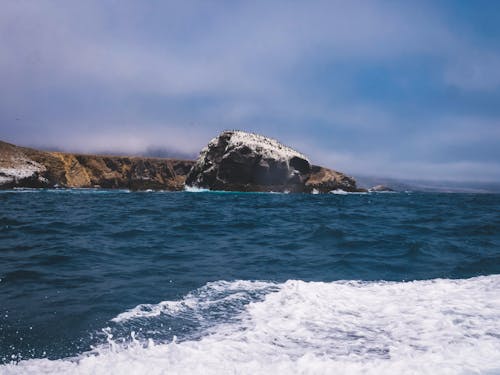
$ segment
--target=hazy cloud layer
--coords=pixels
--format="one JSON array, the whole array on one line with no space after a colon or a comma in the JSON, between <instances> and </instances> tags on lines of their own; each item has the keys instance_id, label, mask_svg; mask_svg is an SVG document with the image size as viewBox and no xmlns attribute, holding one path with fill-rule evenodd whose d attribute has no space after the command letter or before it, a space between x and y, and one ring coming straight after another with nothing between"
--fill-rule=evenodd
<instances>
[{"instance_id":1,"label":"hazy cloud layer","mask_svg":"<svg viewBox=\"0 0 500 375\"><path fill-rule=\"evenodd\" d=\"M0 3L0 138L20 144L89 152L109 151L138 153L152 146L193 154L221 130L237 128L271 135L302 150L317 162L354 174L359 173L401 177L500 180L500 28L500 6L493 2L463 2L315 1L210 2L102 1L6 1Z\"/></svg>"}]
</instances>

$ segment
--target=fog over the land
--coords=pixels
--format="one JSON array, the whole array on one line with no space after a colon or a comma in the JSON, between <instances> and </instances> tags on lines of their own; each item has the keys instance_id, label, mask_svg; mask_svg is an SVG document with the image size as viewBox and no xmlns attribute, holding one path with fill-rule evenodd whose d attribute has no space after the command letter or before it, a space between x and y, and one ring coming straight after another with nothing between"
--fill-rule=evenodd
<instances>
[{"instance_id":1,"label":"fog over the land","mask_svg":"<svg viewBox=\"0 0 500 375\"><path fill-rule=\"evenodd\" d=\"M377 175L404 178L462 180L500 180L500 3L493 1L319 1L303 2L281 1L223 2L193 1L162 2L94 0L84 1L53 0L7 1L0 3L0 139L21 145L85 152L147 153L154 149L180 155L195 155L213 137L225 129L242 129L274 137L308 155L314 162L353 174Z\"/></svg>"}]
</instances>

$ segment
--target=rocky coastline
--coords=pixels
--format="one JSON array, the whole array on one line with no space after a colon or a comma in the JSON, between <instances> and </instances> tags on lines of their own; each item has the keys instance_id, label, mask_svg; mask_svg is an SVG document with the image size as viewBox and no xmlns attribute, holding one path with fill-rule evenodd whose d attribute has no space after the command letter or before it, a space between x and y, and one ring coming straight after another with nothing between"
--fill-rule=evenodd
<instances>
[{"instance_id":1,"label":"rocky coastline","mask_svg":"<svg viewBox=\"0 0 500 375\"><path fill-rule=\"evenodd\" d=\"M117 156L77 154L41 151L29 148L20 147L0 141L0 188L4 189L21 188L96 188L142 190L166 190L175 191L184 189L185 177L195 162L187 160Z\"/></svg>"},{"instance_id":2,"label":"rocky coastline","mask_svg":"<svg viewBox=\"0 0 500 375\"><path fill-rule=\"evenodd\" d=\"M42 151L13 145L0 140L0 189L25 188L89 188L178 191L190 187L214 190L268 192L326 193L337 190L349 192L366 191L357 187L354 179L336 171L312 164L305 155L270 138L255 134L241 131L224 131L205 147L196 161L175 159L78 154Z\"/></svg>"}]
</instances>

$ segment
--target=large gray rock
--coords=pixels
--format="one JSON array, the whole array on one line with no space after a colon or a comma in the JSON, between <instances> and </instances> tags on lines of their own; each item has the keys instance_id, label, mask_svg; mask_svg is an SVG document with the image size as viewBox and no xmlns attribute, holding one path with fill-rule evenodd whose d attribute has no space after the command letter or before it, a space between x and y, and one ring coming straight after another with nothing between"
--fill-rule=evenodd
<instances>
[{"instance_id":1,"label":"large gray rock","mask_svg":"<svg viewBox=\"0 0 500 375\"><path fill-rule=\"evenodd\" d=\"M225 131L215 138L202 150L198 159L188 175L186 181L186 185L214 190L239 191L279 191L302 192L305 188L305 183L311 174L311 165L307 157L273 139L251 133L240 131Z\"/></svg>"}]
</instances>

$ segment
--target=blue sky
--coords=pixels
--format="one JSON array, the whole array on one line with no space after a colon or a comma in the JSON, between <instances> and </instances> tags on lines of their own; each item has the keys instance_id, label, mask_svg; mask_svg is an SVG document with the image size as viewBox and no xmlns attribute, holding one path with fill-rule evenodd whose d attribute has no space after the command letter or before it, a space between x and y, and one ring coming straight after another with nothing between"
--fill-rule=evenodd
<instances>
[{"instance_id":1,"label":"blue sky","mask_svg":"<svg viewBox=\"0 0 500 375\"><path fill-rule=\"evenodd\" d=\"M313 162L349 173L403 178L500 181L500 3L495 1L253 1L83 1L5 0L0 5L0 139L18 144L87 152L108 151L138 153L152 147L194 154L223 129L243 129L274 137L309 155Z\"/></svg>"}]
</instances>

